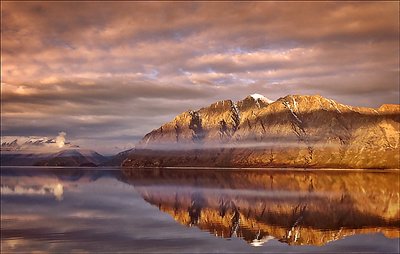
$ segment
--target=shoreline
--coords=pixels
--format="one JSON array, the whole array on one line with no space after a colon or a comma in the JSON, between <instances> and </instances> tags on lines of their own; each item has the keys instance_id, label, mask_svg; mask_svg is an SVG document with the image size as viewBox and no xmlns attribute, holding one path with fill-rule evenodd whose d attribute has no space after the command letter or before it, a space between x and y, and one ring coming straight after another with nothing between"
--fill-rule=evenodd
<instances>
[{"instance_id":1,"label":"shoreline","mask_svg":"<svg viewBox=\"0 0 400 254\"><path fill-rule=\"evenodd\" d=\"M91 167L65 166L5 166L1 165L0 168L27 169L27 168L42 169L76 169L89 170L87 169L98 170L110 169L117 170L184 170L219 171L276 171L299 172L336 172L334 171L343 172L365 172L396 173L400 173L400 169L379 169L363 168L357 169L353 168L349 169L343 168L297 168L293 167L277 168L249 167L239 167L235 168L231 167L186 167L182 166L172 167L134 167L112 166Z\"/></svg>"},{"instance_id":2,"label":"shoreline","mask_svg":"<svg viewBox=\"0 0 400 254\"><path fill-rule=\"evenodd\" d=\"M186 167L180 166L178 167L121 167L121 169L131 169L146 170L155 169L164 170L162 169L171 170L200 170L205 171L209 170L226 171L282 171L313 172L323 171L332 172L336 171L345 172L395 172L400 173L400 169L368 169L370 168L362 169L356 169L334 168L297 168L293 167L279 168L267 168L257 167L259 168L254 167L250 168L251 167L240 167L236 168L226 167Z\"/></svg>"}]
</instances>

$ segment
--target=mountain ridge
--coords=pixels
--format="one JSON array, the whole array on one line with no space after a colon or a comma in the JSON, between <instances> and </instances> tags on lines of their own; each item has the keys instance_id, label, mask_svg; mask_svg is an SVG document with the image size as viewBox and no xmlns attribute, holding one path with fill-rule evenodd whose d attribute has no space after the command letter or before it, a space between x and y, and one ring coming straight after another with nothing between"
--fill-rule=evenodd
<instances>
[{"instance_id":1,"label":"mountain ridge","mask_svg":"<svg viewBox=\"0 0 400 254\"><path fill-rule=\"evenodd\" d=\"M399 168L399 155L400 105L392 104L384 104L378 109L345 105L319 95L288 95L270 103L258 97L254 98L251 95L237 102L230 100L219 101L198 110L188 110L176 116L173 120L146 134L122 165L126 167L167 166L207 166L248 167L298 167L381 168Z\"/></svg>"},{"instance_id":2,"label":"mountain ridge","mask_svg":"<svg viewBox=\"0 0 400 254\"><path fill-rule=\"evenodd\" d=\"M76 149L80 147L69 142L62 141L62 145L57 143L57 137L53 138L33 136L27 137L15 137L8 141L2 139L1 145L0 147L0 151L11 152L25 152L27 151L35 153L46 153L52 152L55 150L62 150L62 148Z\"/></svg>"}]
</instances>

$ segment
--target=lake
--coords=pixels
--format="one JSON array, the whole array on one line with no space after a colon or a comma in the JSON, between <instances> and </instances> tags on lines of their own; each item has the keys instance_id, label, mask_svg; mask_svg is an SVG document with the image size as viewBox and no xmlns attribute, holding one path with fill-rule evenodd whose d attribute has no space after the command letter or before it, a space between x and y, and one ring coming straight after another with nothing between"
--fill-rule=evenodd
<instances>
[{"instance_id":1,"label":"lake","mask_svg":"<svg viewBox=\"0 0 400 254\"><path fill-rule=\"evenodd\" d=\"M1 167L1 252L76 252L199 253L221 252L226 253L266 253L270 252L289 253L355 252L360 253L399 253L400 214L399 203L399 172L318 170L292 170L164 169L75 168Z\"/></svg>"}]
</instances>

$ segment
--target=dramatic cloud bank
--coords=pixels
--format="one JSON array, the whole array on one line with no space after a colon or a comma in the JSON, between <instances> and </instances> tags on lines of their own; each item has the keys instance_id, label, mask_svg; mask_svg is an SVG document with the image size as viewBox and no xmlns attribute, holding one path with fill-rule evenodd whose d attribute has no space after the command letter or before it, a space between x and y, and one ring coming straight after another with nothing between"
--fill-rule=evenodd
<instances>
[{"instance_id":1,"label":"dramatic cloud bank","mask_svg":"<svg viewBox=\"0 0 400 254\"><path fill-rule=\"evenodd\" d=\"M326 3L322 2L297 3L293 2L196 2L192 3L178 2L4 2L2 6L2 57L1 62L2 124L2 136L49 135L61 129L67 131L73 143L98 149L113 151L131 147L141 136L169 120L175 115L190 108L199 108L217 100L228 99L239 100L252 93L259 93L274 100L288 94L318 94L351 105L376 107L383 103L399 103L399 4L395 2Z\"/></svg>"}]
</instances>

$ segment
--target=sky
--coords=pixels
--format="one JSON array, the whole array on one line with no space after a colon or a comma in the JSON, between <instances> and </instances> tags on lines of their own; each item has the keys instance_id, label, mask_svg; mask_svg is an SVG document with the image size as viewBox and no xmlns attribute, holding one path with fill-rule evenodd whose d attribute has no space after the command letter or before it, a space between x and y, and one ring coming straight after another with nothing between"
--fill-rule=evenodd
<instances>
[{"instance_id":1,"label":"sky","mask_svg":"<svg viewBox=\"0 0 400 254\"><path fill-rule=\"evenodd\" d=\"M65 132L67 142L110 154L130 148L147 133L189 109L198 109L220 100L230 99L237 101L253 93L259 93L273 100L292 94L318 94L345 104L356 106L378 107L384 103L399 103L399 2L155 2L1 2L1 136L39 136L56 137L59 132Z\"/></svg>"}]
</instances>

